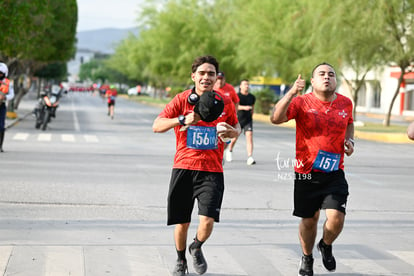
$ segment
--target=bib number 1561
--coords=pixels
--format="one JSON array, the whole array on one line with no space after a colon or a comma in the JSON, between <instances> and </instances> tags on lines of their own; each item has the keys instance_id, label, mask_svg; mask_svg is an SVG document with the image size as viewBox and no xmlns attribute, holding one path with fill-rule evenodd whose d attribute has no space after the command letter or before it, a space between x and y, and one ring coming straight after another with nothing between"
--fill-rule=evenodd
<instances>
[{"instance_id":1,"label":"bib number 1561","mask_svg":"<svg viewBox=\"0 0 414 276\"><path fill-rule=\"evenodd\" d=\"M191 126L188 128L187 137L187 147L189 148L196 149L200 149L204 150L209 149L217 149L217 139L216 128L214 127L195 126Z\"/></svg>"}]
</instances>

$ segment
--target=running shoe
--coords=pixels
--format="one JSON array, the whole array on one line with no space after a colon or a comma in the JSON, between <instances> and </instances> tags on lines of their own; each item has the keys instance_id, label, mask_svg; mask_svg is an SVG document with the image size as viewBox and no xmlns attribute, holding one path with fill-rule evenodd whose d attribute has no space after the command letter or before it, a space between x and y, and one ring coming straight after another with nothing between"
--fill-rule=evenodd
<instances>
[{"instance_id":1,"label":"running shoe","mask_svg":"<svg viewBox=\"0 0 414 276\"><path fill-rule=\"evenodd\" d=\"M312 256L302 256L300 263L300 267L299 269L298 276L313 276L313 264L314 260Z\"/></svg>"},{"instance_id":2,"label":"running shoe","mask_svg":"<svg viewBox=\"0 0 414 276\"><path fill-rule=\"evenodd\" d=\"M225 156L227 158L225 158L227 162L232 162L233 158L232 160L232 152L228 150L227 149Z\"/></svg>"},{"instance_id":3,"label":"running shoe","mask_svg":"<svg viewBox=\"0 0 414 276\"><path fill-rule=\"evenodd\" d=\"M323 239L321 239L317 246L318 250L320 253L322 257L324 267L329 271L332 272L334 272L336 268L336 261L333 255L332 254L332 245L327 245L323 243Z\"/></svg>"},{"instance_id":4,"label":"running shoe","mask_svg":"<svg viewBox=\"0 0 414 276\"><path fill-rule=\"evenodd\" d=\"M187 262L186 260L177 260L176 266L175 267L173 271L173 276L182 276L186 274L187 273L188 275L188 271Z\"/></svg>"},{"instance_id":5,"label":"running shoe","mask_svg":"<svg viewBox=\"0 0 414 276\"><path fill-rule=\"evenodd\" d=\"M193 262L194 270L195 270L197 274L204 274L207 270L207 264L202 252L201 248L199 248L191 249L191 245L189 248L189 252L193 258Z\"/></svg>"},{"instance_id":6,"label":"running shoe","mask_svg":"<svg viewBox=\"0 0 414 276\"><path fill-rule=\"evenodd\" d=\"M249 156L247 160L247 165L252 165L256 164L256 162L253 158L252 156Z\"/></svg>"}]
</instances>

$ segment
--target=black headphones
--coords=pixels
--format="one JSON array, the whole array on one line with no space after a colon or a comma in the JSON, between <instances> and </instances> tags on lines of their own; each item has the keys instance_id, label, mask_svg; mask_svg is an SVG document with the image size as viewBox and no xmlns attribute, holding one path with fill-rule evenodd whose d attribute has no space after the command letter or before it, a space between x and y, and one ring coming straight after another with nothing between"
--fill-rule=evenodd
<instances>
[{"instance_id":1,"label":"black headphones","mask_svg":"<svg viewBox=\"0 0 414 276\"><path fill-rule=\"evenodd\" d=\"M191 92L189 96L188 97L188 103L192 105L198 104L196 103L199 101L200 97L195 91L195 87L194 87Z\"/></svg>"}]
</instances>

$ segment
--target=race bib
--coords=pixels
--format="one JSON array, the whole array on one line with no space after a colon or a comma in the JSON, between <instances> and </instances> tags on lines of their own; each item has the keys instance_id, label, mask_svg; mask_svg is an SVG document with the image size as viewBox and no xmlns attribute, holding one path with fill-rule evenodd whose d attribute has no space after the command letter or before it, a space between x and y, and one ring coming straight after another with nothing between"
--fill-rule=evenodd
<instances>
[{"instance_id":1,"label":"race bib","mask_svg":"<svg viewBox=\"0 0 414 276\"><path fill-rule=\"evenodd\" d=\"M187 130L187 147L193 149L205 150L216 149L218 148L218 142L217 138L216 127L194 126L189 126Z\"/></svg>"},{"instance_id":2,"label":"race bib","mask_svg":"<svg viewBox=\"0 0 414 276\"><path fill-rule=\"evenodd\" d=\"M318 154L315 160L312 168L318 170L320 170L325 172L329 172L336 171L339 169L339 165L341 156L340 154L331 153L326 151L320 150L319 150Z\"/></svg>"}]
</instances>

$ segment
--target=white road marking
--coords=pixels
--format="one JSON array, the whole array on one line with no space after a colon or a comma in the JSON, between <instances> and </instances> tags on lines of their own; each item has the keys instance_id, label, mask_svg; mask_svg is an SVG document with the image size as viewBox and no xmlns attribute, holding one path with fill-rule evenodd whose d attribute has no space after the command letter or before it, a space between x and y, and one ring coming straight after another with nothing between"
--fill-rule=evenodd
<instances>
[{"instance_id":1,"label":"white road marking","mask_svg":"<svg viewBox=\"0 0 414 276\"><path fill-rule=\"evenodd\" d=\"M85 138L86 142L91 143L98 143L99 141L99 140L96 135L84 135L84 140Z\"/></svg>"},{"instance_id":2,"label":"white road marking","mask_svg":"<svg viewBox=\"0 0 414 276\"><path fill-rule=\"evenodd\" d=\"M11 246L0 246L0 272L2 273L6 271L7 265L9 261L9 259L12 253L13 247Z\"/></svg>"},{"instance_id":3,"label":"white road marking","mask_svg":"<svg viewBox=\"0 0 414 276\"><path fill-rule=\"evenodd\" d=\"M51 139L52 135L47 133L43 133L38 135L38 139L36 140L41 141L51 141Z\"/></svg>"},{"instance_id":4,"label":"white road marking","mask_svg":"<svg viewBox=\"0 0 414 276\"><path fill-rule=\"evenodd\" d=\"M27 133L17 133L13 136L13 140L20 140L24 141L28 139L27 138L29 137L29 134Z\"/></svg>"},{"instance_id":5,"label":"white road marking","mask_svg":"<svg viewBox=\"0 0 414 276\"><path fill-rule=\"evenodd\" d=\"M79 121L77 116L76 111L73 100L73 97L72 99L72 103L71 101L72 107L72 111L74 123L74 127L75 131L80 131L80 126Z\"/></svg>"},{"instance_id":6,"label":"white road marking","mask_svg":"<svg viewBox=\"0 0 414 276\"><path fill-rule=\"evenodd\" d=\"M48 246L46 250L45 267L45 276L68 275L85 275L84 270L83 252L82 247L76 246Z\"/></svg>"},{"instance_id":7,"label":"white road marking","mask_svg":"<svg viewBox=\"0 0 414 276\"><path fill-rule=\"evenodd\" d=\"M70 134L62 134L61 137L62 141L67 142L75 142L75 138L74 135Z\"/></svg>"},{"instance_id":8,"label":"white road marking","mask_svg":"<svg viewBox=\"0 0 414 276\"><path fill-rule=\"evenodd\" d=\"M390 253L407 263L413 266L414 266L414 252L412 251L389 251L389 253Z\"/></svg>"}]
</instances>

